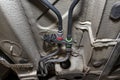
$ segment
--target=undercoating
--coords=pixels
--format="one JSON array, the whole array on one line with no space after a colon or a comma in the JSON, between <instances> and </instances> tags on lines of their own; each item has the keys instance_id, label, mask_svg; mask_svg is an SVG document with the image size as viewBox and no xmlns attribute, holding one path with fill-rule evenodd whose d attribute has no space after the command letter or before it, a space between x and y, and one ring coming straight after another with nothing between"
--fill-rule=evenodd
<instances>
[{"instance_id":1,"label":"undercoating","mask_svg":"<svg viewBox=\"0 0 120 80\"><path fill-rule=\"evenodd\" d=\"M27 60L27 63L33 63L35 71L38 67L38 63L41 57L41 56L46 55L46 54L43 48L43 43L42 36L47 33L56 33L57 31L57 21L58 21L56 16L52 11L48 9L44 6L37 0L0 0L0 42L6 40L10 41L8 44L6 43L7 46L11 45L9 44L11 42L19 44L22 48L22 55L18 57L11 56L8 49L4 46L0 46L0 47L6 54L6 55L10 57L14 63L20 63L20 60L24 59ZM75 24L76 24L80 21L82 22L89 21L92 23L91 27L92 25L93 36L97 39L101 39L105 38L116 39L117 36L120 30L120 23L118 22L114 22L114 21L110 19L110 14L113 4L120 0L81 0L74 10L73 21L74 21L73 26L73 40L75 41L73 45L73 49L78 50L80 54L84 54L84 58L85 62L80 64L83 64L83 67L89 67L93 71L99 71L103 70L104 66L104 63L101 67L97 68L96 68L92 65L94 61L96 61L107 60L114 46L98 48L94 48L90 43L89 34L85 31L84 33L78 29L75 28ZM68 10L73 0L48 0L52 3L57 2L53 5L62 13L63 23L64 37L66 37L67 33ZM18 49L19 53L20 49Z\"/></svg>"}]
</instances>

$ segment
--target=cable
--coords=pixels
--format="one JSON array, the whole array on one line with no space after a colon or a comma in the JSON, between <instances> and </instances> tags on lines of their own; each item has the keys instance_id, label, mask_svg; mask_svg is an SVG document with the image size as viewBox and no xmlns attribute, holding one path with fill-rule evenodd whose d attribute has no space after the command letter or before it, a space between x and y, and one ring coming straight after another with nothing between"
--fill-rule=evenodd
<instances>
[{"instance_id":1,"label":"cable","mask_svg":"<svg viewBox=\"0 0 120 80\"><path fill-rule=\"evenodd\" d=\"M70 53L67 53L66 57L63 59L54 59L46 61L45 63L57 63L64 62L68 60L70 56Z\"/></svg>"},{"instance_id":2,"label":"cable","mask_svg":"<svg viewBox=\"0 0 120 80\"><path fill-rule=\"evenodd\" d=\"M38 72L38 76L42 76L45 77L48 73L47 66L44 62L40 62L39 60L39 65Z\"/></svg>"},{"instance_id":3,"label":"cable","mask_svg":"<svg viewBox=\"0 0 120 80\"><path fill-rule=\"evenodd\" d=\"M58 48L59 49L54 52L46 56L41 59L40 58L39 65L39 69L38 67L39 70L37 71L41 72L37 75L40 76L46 76L48 74L47 65L45 62L49 60L47 59L49 59L53 56L57 54L58 54L58 53L60 50L59 46Z\"/></svg>"},{"instance_id":4,"label":"cable","mask_svg":"<svg viewBox=\"0 0 120 80\"><path fill-rule=\"evenodd\" d=\"M71 6L70 7L68 17L68 27L67 40L71 40L72 38L72 27L73 21L72 23L73 18L72 20L73 11L75 7L78 3L80 0L74 0Z\"/></svg>"},{"instance_id":5,"label":"cable","mask_svg":"<svg viewBox=\"0 0 120 80\"><path fill-rule=\"evenodd\" d=\"M60 12L47 0L40 0L44 5L52 10L57 16L59 21L58 24L59 25L58 28L58 32L62 32L63 28L62 27L62 17Z\"/></svg>"},{"instance_id":6,"label":"cable","mask_svg":"<svg viewBox=\"0 0 120 80\"><path fill-rule=\"evenodd\" d=\"M58 48L58 50L46 56L41 59L40 58L40 62L45 61L45 60L50 58L58 53L60 50Z\"/></svg>"}]
</instances>

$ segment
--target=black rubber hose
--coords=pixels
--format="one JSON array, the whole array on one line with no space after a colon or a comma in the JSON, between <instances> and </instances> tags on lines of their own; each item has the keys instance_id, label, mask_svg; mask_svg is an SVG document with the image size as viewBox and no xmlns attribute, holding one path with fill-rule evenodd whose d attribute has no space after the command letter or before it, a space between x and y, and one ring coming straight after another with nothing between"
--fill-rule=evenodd
<instances>
[{"instance_id":1,"label":"black rubber hose","mask_svg":"<svg viewBox=\"0 0 120 80\"><path fill-rule=\"evenodd\" d=\"M67 40L71 40L72 38L72 31L73 19L72 20L73 11L75 7L78 3L80 0L74 0L70 7L68 17L68 29L67 36Z\"/></svg>"},{"instance_id":2,"label":"black rubber hose","mask_svg":"<svg viewBox=\"0 0 120 80\"><path fill-rule=\"evenodd\" d=\"M47 0L40 0L44 5L52 10L57 16L59 21L58 23L59 27L58 25L58 31L62 32L63 28L62 27L62 17L60 12Z\"/></svg>"}]
</instances>

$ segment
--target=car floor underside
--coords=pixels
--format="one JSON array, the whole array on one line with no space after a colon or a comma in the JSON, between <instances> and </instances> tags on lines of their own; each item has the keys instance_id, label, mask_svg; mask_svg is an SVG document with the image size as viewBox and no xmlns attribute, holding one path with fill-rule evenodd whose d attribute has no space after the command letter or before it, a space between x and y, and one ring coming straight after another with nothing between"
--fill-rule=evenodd
<instances>
[{"instance_id":1,"label":"car floor underside","mask_svg":"<svg viewBox=\"0 0 120 80\"><path fill-rule=\"evenodd\" d=\"M119 23L120 17L120 0L0 0L0 80L120 80L120 21Z\"/></svg>"}]
</instances>

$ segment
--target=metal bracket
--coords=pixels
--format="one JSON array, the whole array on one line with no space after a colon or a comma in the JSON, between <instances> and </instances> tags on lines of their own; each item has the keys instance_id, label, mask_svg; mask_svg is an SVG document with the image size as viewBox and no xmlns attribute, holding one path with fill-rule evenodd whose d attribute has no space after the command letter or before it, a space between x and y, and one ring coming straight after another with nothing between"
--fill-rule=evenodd
<instances>
[{"instance_id":1,"label":"metal bracket","mask_svg":"<svg viewBox=\"0 0 120 80\"><path fill-rule=\"evenodd\" d=\"M11 69L16 72L18 76L20 79L21 80L28 80L32 79L33 80L37 80L37 76L35 75L37 75L37 71L35 70L33 70L33 64L32 63L20 64L11 64L8 62L6 61L8 60L3 59L5 58L0 57L0 64L4 65L6 67Z\"/></svg>"},{"instance_id":2,"label":"metal bracket","mask_svg":"<svg viewBox=\"0 0 120 80\"><path fill-rule=\"evenodd\" d=\"M27 69L33 68L33 65L31 63L23 64L11 64L4 59L5 58L0 57L0 63L9 68L14 69L12 70L17 69L24 69L22 68Z\"/></svg>"},{"instance_id":3,"label":"metal bracket","mask_svg":"<svg viewBox=\"0 0 120 80\"><path fill-rule=\"evenodd\" d=\"M92 29L91 24L91 22L87 21L85 22L77 22L79 23L75 25L76 29L79 29L84 32L84 31L88 31L89 36L91 45L94 47L104 47L116 45L119 41L120 43L120 39L106 39L108 38L104 39L98 39L94 38Z\"/></svg>"}]
</instances>

